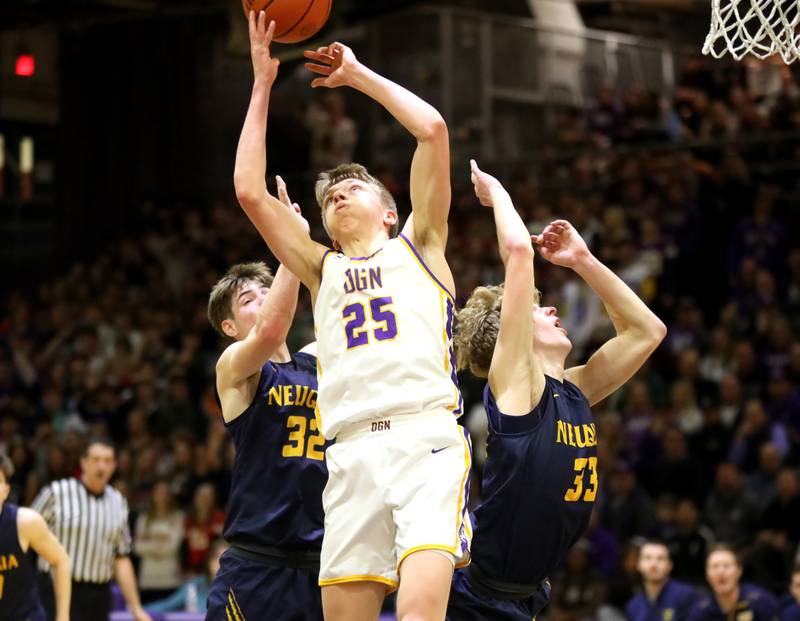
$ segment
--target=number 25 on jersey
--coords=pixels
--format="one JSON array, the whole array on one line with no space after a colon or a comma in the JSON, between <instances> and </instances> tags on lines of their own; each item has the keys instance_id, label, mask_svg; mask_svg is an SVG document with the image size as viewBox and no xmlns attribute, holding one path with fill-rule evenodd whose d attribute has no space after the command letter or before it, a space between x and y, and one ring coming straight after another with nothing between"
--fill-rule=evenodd
<instances>
[{"instance_id":1,"label":"number 25 on jersey","mask_svg":"<svg viewBox=\"0 0 800 621\"><path fill-rule=\"evenodd\" d=\"M364 303L358 302L350 304L342 310L342 319L346 321L344 329L347 341L347 350L369 344L371 333L377 341L393 340L397 335L397 323L395 313L390 309L393 302L392 297L381 297L370 300L369 310ZM365 327L368 311L371 319L372 327Z\"/></svg>"}]
</instances>

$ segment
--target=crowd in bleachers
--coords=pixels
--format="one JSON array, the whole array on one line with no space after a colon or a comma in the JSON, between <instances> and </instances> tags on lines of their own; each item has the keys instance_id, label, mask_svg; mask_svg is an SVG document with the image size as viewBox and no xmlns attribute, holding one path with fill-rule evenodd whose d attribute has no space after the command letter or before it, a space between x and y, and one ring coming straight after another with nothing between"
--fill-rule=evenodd
<instances>
[{"instance_id":1,"label":"crowd in bleachers","mask_svg":"<svg viewBox=\"0 0 800 621\"><path fill-rule=\"evenodd\" d=\"M585 110L565 110L536 161L502 166L502 176L532 233L557 216L571 220L595 253L641 295L669 325L668 338L650 362L625 388L596 407L602 485L591 527L556 574L550 613L565 621L594 617L602 603L621 610L636 588L635 546L638 537L658 536L669 542L676 578L703 585L705 552L714 541L729 542L743 552L746 579L784 594L800 543L800 243L795 205L800 93L787 69L768 87L754 87L746 68L711 70L706 63L690 62L674 100L666 103L651 94L603 89ZM188 573L202 574L212 542L221 534L233 456L214 392L214 365L223 345L205 318L208 290L230 264L267 257L264 245L234 202L222 201L203 209L144 204L138 217L143 227L96 249L91 260L66 266L47 282L31 284L5 297L0 306L0 440L16 466L11 499L27 506L44 483L76 473L82 439L89 434L110 436L118 444L118 470L113 484L128 498L142 590L156 597L177 587ZM476 285L502 281L491 212L477 205L466 174L455 179L448 254L462 301ZM536 261L536 278L546 304L556 306L574 343L573 361L583 360L614 330L595 296L568 271ZM481 466L481 383L463 374L468 423L476 439L476 475ZM298 313L290 345L300 346L314 337L307 301ZM401 177L385 169L381 177L407 209L407 193ZM315 204L305 203L316 240L324 240Z\"/></svg>"}]
</instances>

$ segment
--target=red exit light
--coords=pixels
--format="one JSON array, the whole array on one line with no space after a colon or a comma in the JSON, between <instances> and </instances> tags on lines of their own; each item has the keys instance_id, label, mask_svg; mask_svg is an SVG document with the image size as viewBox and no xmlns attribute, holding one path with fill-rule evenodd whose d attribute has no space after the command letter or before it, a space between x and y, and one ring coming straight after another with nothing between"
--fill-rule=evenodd
<instances>
[{"instance_id":1,"label":"red exit light","mask_svg":"<svg viewBox=\"0 0 800 621\"><path fill-rule=\"evenodd\" d=\"M26 77L33 76L35 72L35 57L31 54L21 54L17 56L15 66L15 72L17 76Z\"/></svg>"}]
</instances>

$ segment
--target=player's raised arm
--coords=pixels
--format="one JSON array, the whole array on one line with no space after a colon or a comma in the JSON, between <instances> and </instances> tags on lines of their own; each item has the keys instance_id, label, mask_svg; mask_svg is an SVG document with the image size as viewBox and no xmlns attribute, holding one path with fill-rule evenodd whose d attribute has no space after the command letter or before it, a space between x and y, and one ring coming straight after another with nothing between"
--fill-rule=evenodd
<instances>
[{"instance_id":1,"label":"player's raised arm","mask_svg":"<svg viewBox=\"0 0 800 621\"><path fill-rule=\"evenodd\" d=\"M265 181L266 169L266 139L267 119L271 89L277 75L279 61L271 57L270 46L275 25L272 21L267 27L264 12L259 13L258 19L252 11L249 16L249 29L254 78L254 83L250 103L237 150L234 177L234 184L237 198L241 206L280 262L298 276L314 293L319 283L320 262L326 248L312 240L308 231L279 200L268 192Z\"/></svg>"},{"instance_id":2,"label":"player's raised arm","mask_svg":"<svg viewBox=\"0 0 800 621\"><path fill-rule=\"evenodd\" d=\"M666 326L625 283L593 255L575 229L566 220L556 220L547 226L541 234L532 236L542 256L554 264L573 269L594 291L601 299L614 325L617 334L600 348L585 365L571 368L566 371L566 377L580 388L591 404L595 404L613 392L628 380L642 365L666 335Z\"/></svg>"},{"instance_id":3,"label":"player's raised arm","mask_svg":"<svg viewBox=\"0 0 800 621\"><path fill-rule=\"evenodd\" d=\"M340 43L334 43L328 46L304 53L312 62L305 64L308 69L323 76L312 80L312 87L322 86L333 88L346 85L365 94L379 103L418 140L411 167L410 188L412 207L414 215L413 223L403 229L417 245L424 247L434 245L444 250L447 237L447 221L451 199L449 138L445 121L436 109L408 90L374 72L358 61L352 49Z\"/></svg>"},{"instance_id":4,"label":"player's raised arm","mask_svg":"<svg viewBox=\"0 0 800 621\"><path fill-rule=\"evenodd\" d=\"M227 388L235 387L260 371L262 367L285 341L292 324L296 310L299 287L299 279L283 265L281 265L258 311L255 324L243 340L239 340L228 346L217 362L217 385L220 395ZM299 205L290 202L284 181L277 177L278 192L285 209L293 211L307 231L309 225L300 215ZM232 305L248 301L248 296L257 296L258 292L253 290L258 284L253 283L238 293L238 299L232 300Z\"/></svg>"},{"instance_id":5,"label":"player's raised arm","mask_svg":"<svg viewBox=\"0 0 800 621\"><path fill-rule=\"evenodd\" d=\"M497 179L480 170L473 159L471 165L471 178L475 188L475 192L482 205L493 208L500 253L505 269L505 280L497 339L488 374L489 383L499 406L504 413L512 415L521 415L529 413L540 399L544 386L544 376L533 348L533 312L535 289L533 263L534 253L526 226L515 209L508 193Z\"/></svg>"}]
</instances>

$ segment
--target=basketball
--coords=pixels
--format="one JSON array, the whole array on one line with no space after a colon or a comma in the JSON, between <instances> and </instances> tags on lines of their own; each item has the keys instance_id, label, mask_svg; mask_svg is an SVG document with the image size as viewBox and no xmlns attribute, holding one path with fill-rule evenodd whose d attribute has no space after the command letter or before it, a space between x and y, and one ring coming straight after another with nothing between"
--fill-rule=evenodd
<instances>
[{"instance_id":1,"label":"basketball","mask_svg":"<svg viewBox=\"0 0 800 621\"><path fill-rule=\"evenodd\" d=\"M332 0L242 0L243 8L246 16L252 10L257 14L263 10L268 24L270 20L275 20L276 26L273 41L284 43L295 43L305 40L317 33L328 19L331 8Z\"/></svg>"}]
</instances>

